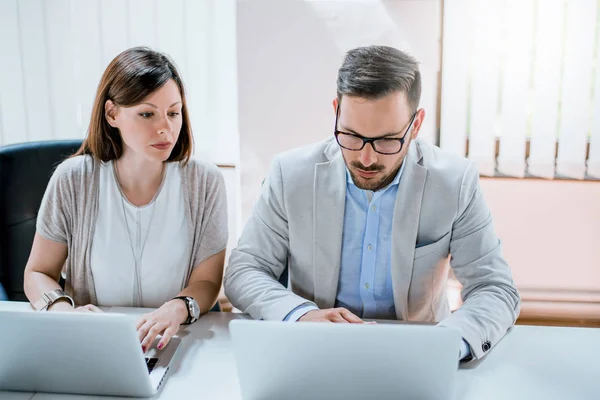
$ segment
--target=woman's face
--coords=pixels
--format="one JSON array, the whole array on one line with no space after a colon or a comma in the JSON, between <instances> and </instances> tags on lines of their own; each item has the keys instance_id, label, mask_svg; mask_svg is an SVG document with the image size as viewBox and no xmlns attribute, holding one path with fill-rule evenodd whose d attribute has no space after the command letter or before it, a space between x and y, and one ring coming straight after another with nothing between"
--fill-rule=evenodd
<instances>
[{"instance_id":1,"label":"woman's face","mask_svg":"<svg viewBox=\"0 0 600 400\"><path fill-rule=\"evenodd\" d=\"M116 106L112 101L108 100L105 106L107 119L110 125L119 129L124 145L124 156L135 154L149 160L156 161L167 161L178 139L182 125L182 98L178 87L174 80L170 79L160 88L138 104L127 107Z\"/></svg>"}]
</instances>

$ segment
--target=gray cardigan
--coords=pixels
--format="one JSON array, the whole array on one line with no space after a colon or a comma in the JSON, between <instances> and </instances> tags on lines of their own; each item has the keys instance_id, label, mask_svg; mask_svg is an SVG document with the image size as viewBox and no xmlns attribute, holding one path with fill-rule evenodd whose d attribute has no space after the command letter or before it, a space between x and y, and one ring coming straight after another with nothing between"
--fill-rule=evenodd
<instances>
[{"instance_id":1,"label":"gray cardigan","mask_svg":"<svg viewBox=\"0 0 600 400\"><path fill-rule=\"evenodd\" d=\"M77 305L97 304L94 282L89 262L98 211L100 163L88 155L68 159L59 165L51 178L42 201L37 219L36 229L39 234L50 240L67 244L68 254L63 268L66 284L65 291L73 297ZM187 276L182 288L186 286L193 268L209 257L225 249L228 236L226 193L222 174L214 164L193 159L185 165L181 164L184 196L188 200L186 209L187 221L191 239L190 247L192 251L189 257Z\"/></svg>"}]
</instances>

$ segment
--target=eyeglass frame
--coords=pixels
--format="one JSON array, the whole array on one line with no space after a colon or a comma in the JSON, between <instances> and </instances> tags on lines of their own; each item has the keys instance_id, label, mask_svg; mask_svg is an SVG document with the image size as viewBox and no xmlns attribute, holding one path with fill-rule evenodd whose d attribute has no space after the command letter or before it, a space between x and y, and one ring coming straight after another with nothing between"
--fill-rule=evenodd
<instances>
[{"instance_id":1,"label":"eyeglass frame","mask_svg":"<svg viewBox=\"0 0 600 400\"><path fill-rule=\"evenodd\" d=\"M415 120L418 110L414 112L412 116L409 124L404 134L401 138L391 138L385 137L367 138L358 134L350 133L341 131L337 129L339 117L340 105L339 107L339 103L336 108L336 114L334 130L334 134L336 141L340 147L350 151L359 151L363 150L366 144L370 143L374 151L379 154L386 155L392 155L400 153L402 151L406 137ZM378 151L373 143L378 140L385 140L400 141L400 148L397 152L391 153L387 153ZM359 149L351 149L344 146L340 143L338 136L341 135L339 134L353 136L362 140L363 144Z\"/></svg>"}]
</instances>

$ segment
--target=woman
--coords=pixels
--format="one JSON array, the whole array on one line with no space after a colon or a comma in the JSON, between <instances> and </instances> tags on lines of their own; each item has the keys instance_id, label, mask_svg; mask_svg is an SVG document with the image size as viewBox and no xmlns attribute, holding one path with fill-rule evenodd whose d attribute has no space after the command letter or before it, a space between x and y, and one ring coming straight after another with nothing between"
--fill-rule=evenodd
<instances>
[{"instance_id":1,"label":"woman","mask_svg":"<svg viewBox=\"0 0 600 400\"><path fill-rule=\"evenodd\" d=\"M132 48L118 55L106 69L99 84L87 136L78 152L58 166L49 183L39 211L32 250L26 267L24 285L27 297L36 308L60 311L73 310L72 302L78 311L101 311L95 306L126 306L159 308L142 317L138 324L138 331L143 350L147 351L158 334L162 335L158 348L164 348L181 324L194 322L200 312L207 312L215 303L221 286L227 233L226 197L223 178L215 165L191 159L193 141L183 84L175 67L166 55L144 48ZM61 292L58 282L62 270L65 278L67 294Z\"/></svg>"}]
</instances>

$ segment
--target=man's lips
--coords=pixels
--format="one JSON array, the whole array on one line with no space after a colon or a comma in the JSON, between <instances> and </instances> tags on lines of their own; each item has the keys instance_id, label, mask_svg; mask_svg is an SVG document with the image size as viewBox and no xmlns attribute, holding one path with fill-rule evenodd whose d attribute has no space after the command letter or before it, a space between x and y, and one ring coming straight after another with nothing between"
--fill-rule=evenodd
<instances>
[{"instance_id":1,"label":"man's lips","mask_svg":"<svg viewBox=\"0 0 600 400\"><path fill-rule=\"evenodd\" d=\"M379 170L373 171L367 171L357 168L356 170L360 176L364 177L365 178L371 178L378 174L380 172Z\"/></svg>"}]
</instances>

